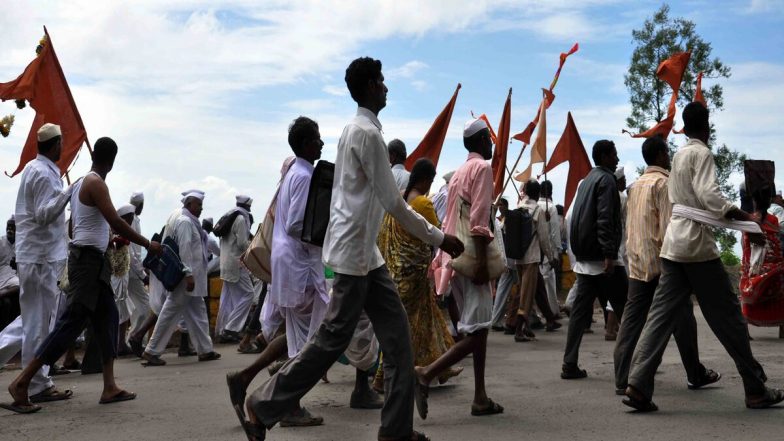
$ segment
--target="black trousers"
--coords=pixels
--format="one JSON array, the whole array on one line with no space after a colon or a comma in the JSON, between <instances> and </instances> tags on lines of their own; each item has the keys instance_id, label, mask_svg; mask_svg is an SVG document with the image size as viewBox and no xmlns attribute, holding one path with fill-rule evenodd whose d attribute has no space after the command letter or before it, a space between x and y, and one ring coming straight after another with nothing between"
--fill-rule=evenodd
<instances>
[{"instance_id":1,"label":"black trousers","mask_svg":"<svg viewBox=\"0 0 784 441\"><path fill-rule=\"evenodd\" d=\"M263 282L262 289L258 302L258 303L250 314L246 325L244 331L245 334L257 335L261 330L260 315L263 304L267 294L268 286L266 282Z\"/></svg>"}]
</instances>

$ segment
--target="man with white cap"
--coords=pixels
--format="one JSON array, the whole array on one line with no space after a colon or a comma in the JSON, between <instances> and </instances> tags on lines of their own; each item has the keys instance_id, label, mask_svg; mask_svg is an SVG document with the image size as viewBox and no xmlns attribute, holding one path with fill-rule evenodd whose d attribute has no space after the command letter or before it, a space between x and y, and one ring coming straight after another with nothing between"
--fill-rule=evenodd
<instances>
[{"instance_id":1,"label":"man with white cap","mask_svg":"<svg viewBox=\"0 0 784 441\"><path fill-rule=\"evenodd\" d=\"M130 331L132 332L139 330L150 313L149 296L145 287L149 281L149 277L143 266L142 247L136 244L130 244L130 255L131 259L130 268L128 279L128 295L130 314ZM141 192L133 192L130 198L130 203L134 208L131 226L137 233L141 234L140 216L144 208L144 194Z\"/></svg>"},{"instance_id":2,"label":"man with white cap","mask_svg":"<svg viewBox=\"0 0 784 441\"><path fill-rule=\"evenodd\" d=\"M215 329L215 335L219 337L219 342L238 342L242 339L240 333L246 320L254 298L254 290L250 274L240 263L240 257L249 246L251 237L250 228L253 221L250 212L253 199L245 195L236 195L236 207L231 210L236 214L228 232L220 238L220 269L223 282L220 303Z\"/></svg>"},{"instance_id":3,"label":"man with white cap","mask_svg":"<svg viewBox=\"0 0 784 441\"><path fill-rule=\"evenodd\" d=\"M199 190L190 190L183 193L183 207L179 216L166 224L163 237L173 237L178 244L180 257L185 267L185 276L176 288L167 296L151 338L142 357L146 360L145 366L161 366L167 363L160 358L177 325L178 319L182 316L185 321L191 338L198 354L199 361L208 361L220 359L220 354L213 351L213 345L209 335L209 322L206 307L203 298L207 296L207 234L202 228L198 219L202 212L204 193Z\"/></svg>"},{"instance_id":4,"label":"man with white cap","mask_svg":"<svg viewBox=\"0 0 784 441\"><path fill-rule=\"evenodd\" d=\"M64 212L70 190L63 191L60 168L55 163L60 159L62 138L59 125L46 123L37 132L38 156L28 163L24 169L19 187L15 210L16 232L16 254L17 268L20 285L20 307L23 331L22 354L22 367L28 366L34 358L36 349L51 331L55 321L61 293L56 283L65 265L67 246L66 222ZM70 391L58 391L48 373L50 367L44 366L32 377L29 388L30 401L39 402L67 399L72 395Z\"/></svg>"},{"instance_id":5,"label":"man with white cap","mask_svg":"<svg viewBox=\"0 0 784 441\"><path fill-rule=\"evenodd\" d=\"M472 119L465 123L463 135L464 145L469 152L467 160L450 179L446 214L443 226L444 234L455 234L458 228L460 204L468 204L470 208L468 226L476 251L476 271L473 279L455 272L451 267L450 262L453 256L440 251L436 255L433 265L437 294L444 295L450 290L460 312L457 331L464 336L443 355L429 365L415 368L418 387L426 392L429 383L441 373L470 354L473 354L475 387L471 414L478 416L502 413L504 408L488 397L485 388L485 364L488 332L492 321L492 290L488 273L487 260L487 248L492 246L493 234L490 227L493 196L493 184L492 169L488 161L492 156L492 144L489 129L482 119ZM426 416L426 402L420 404L420 416Z\"/></svg>"}]
</instances>

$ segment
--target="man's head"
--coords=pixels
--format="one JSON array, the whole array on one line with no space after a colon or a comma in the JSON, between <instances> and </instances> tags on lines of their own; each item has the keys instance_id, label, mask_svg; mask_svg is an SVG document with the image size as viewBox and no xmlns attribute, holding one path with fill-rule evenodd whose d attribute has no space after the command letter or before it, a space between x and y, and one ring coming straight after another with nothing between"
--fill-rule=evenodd
<instances>
[{"instance_id":1,"label":"man's head","mask_svg":"<svg viewBox=\"0 0 784 441\"><path fill-rule=\"evenodd\" d=\"M99 169L105 173L108 173L112 169L118 150L118 146L111 138L105 137L101 137L94 143L92 155L93 168L97 170Z\"/></svg>"},{"instance_id":2,"label":"man's head","mask_svg":"<svg viewBox=\"0 0 784 441\"><path fill-rule=\"evenodd\" d=\"M386 106L386 97L388 90L384 83L384 77L381 71L382 67L382 63L378 60L367 57L363 57L354 60L348 67L345 74L345 81L352 98L358 105L376 113L377 113Z\"/></svg>"},{"instance_id":3,"label":"man's head","mask_svg":"<svg viewBox=\"0 0 784 441\"><path fill-rule=\"evenodd\" d=\"M185 209L193 215L194 217L199 218L202 212L203 206L203 201L205 194L203 191L192 189L194 190L189 190L182 193L183 196L182 201L184 210Z\"/></svg>"},{"instance_id":4,"label":"man's head","mask_svg":"<svg viewBox=\"0 0 784 441\"><path fill-rule=\"evenodd\" d=\"M594 145L592 151L592 157L595 165L607 168L613 171L615 170L619 162L616 148L613 142L609 140L599 140Z\"/></svg>"},{"instance_id":5,"label":"man's head","mask_svg":"<svg viewBox=\"0 0 784 441\"><path fill-rule=\"evenodd\" d=\"M551 182L552 181L546 180L541 183L541 197L549 199L552 199L553 186Z\"/></svg>"},{"instance_id":6,"label":"man's head","mask_svg":"<svg viewBox=\"0 0 784 441\"><path fill-rule=\"evenodd\" d=\"M560 216L564 216L564 206L559 204L560 205L556 205L557 214Z\"/></svg>"},{"instance_id":7,"label":"man's head","mask_svg":"<svg viewBox=\"0 0 784 441\"><path fill-rule=\"evenodd\" d=\"M766 213L769 208L771 204L772 198L775 193L773 189L770 186L766 185L756 190L755 190L751 197L753 201L754 210L758 212Z\"/></svg>"},{"instance_id":8,"label":"man's head","mask_svg":"<svg viewBox=\"0 0 784 441\"><path fill-rule=\"evenodd\" d=\"M702 103L696 102L691 102L683 109L682 116L684 124L684 133L690 138L695 138L700 140L707 144L710 137L710 132L709 111Z\"/></svg>"},{"instance_id":9,"label":"man's head","mask_svg":"<svg viewBox=\"0 0 784 441\"><path fill-rule=\"evenodd\" d=\"M116 209L118 214L124 221L130 225L133 221L135 213L135 207L130 204L126 204Z\"/></svg>"},{"instance_id":10,"label":"man's head","mask_svg":"<svg viewBox=\"0 0 784 441\"><path fill-rule=\"evenodd\" d=\"M509 210L509 201L504 198L500 198L498 202L498 209L500 214L505 217L507 214Z\"/></svg>"},{"instance_id":11,"label":"man's head","mask_svg":"<svg viewBox=\"0 0 784 441\"><path fill-rule=\"evenodd\" d=\"M466 122L464 126L464 131L463 135L464 139L464 146L469 152L478 153L486 160L492 159L492 142L487 124L482 119L473 119Z\"/></svg>"},{"instance_id":12,"label":"man's head","mask_svg":"<svg viewBox=\"0 0 784 441\"><path fill-rule=\"evenodd\" d=\"M300 116L293 121L289 126L288 133L288 142L292 150L296 156L305 160L312 164L321 157L322 149L324 144L321 138L318 124L313 120L304 116Z\"/></svg>"},{"instance_id":13,"label":"man's head","mask_svg":"<svg viewBox=\"0 0 784 441\"><path fill-rule=\"evenodd\" d=\"M214 228L214 222L212 217L207 217L202 220L202 227L208 234L212 233L212 232Z\"/></svg>"},{"instance_id":14,"label":"man's head","mask_svg":"<svg viewBox=\"0 0 784 441\"><path fill-rule=\"evenodd\" d=\"M238 195L234 197L236 201L236 206L244 209L249 212L251 211L251 207L253 200L253 199L248 196L244 195Z\"/></svg>"},{"instance_id":15,"label":"man's head","mask_svg":"<svg viewBox=\"0 0 784 441\"><path fill-rule=\"evenodd\" d=\"M60 126L46 122L37 132L37 141L38 153L46 157L56 163L61 157L62 145L62 139Z\"/></svg>"},{"instance_id":16,"label":"man's head","mask_svg":"<svg viewBox=\"0 0 784 441\"><path fill-rule=\"evenodd\" d=\"M648 166L656 166L664 169L669 170L671 165L668 146L663 137L656 135L645 140L642 145L642 152L644 160Z\"/></svg>"},{"instance_id":17,"label":"man's head","mask_svg":"<svg viewBox=\"0 0 784 441\"><path fill-rule=\"evenodd\" d=\"M624 167L619 167L615 170L614 174L616 179L617 188L620 193L626 190L627 184L625 172Z\"/></svg>"},{"instance_id":18,"label":"man's head","mask_svg":"<svg viewBox=\"0 0 784 441\"><path fill-rule=\"evenodd\" d=\"M407 157L407 152L405 144L401 140L397 139L392 139L388 144L388 148L389 160L391 165L404 164Z\"/></svg>"},{"instance_id":19,"label":"man's head","mask_svg":"<svg viewBox=\"0 0 784 441\"><path fill-rule=\"evenodd\" d=\"M130 204L134 205L136 209L135 208L135 213L138 217L142 213L144 206L144 196L143 192L133 192L130 199Z\"/></svg>"},{"instance_id":20,"label":"man's head","mask_svg":"<svg viewBox=\"0 0 784 441\"><path fill-rule=\"evenodd\" d=\"M538 200L541 195L541 186L537 180L533 179L529 179L525 184L525 194L532 200Z\"/></svg>"},{"instance_id":21,"label":"man's head","mask_svg":"<svg viewBox=\"0 0 784 441\"><path fill-rule=\"evenodd\" d=\"M15 219L13 215L12 215L10 219L7 221L6 232L6 236L8 241L13 244L15 241L15 230L16 232Z\"/></svg>"}]
</instances>

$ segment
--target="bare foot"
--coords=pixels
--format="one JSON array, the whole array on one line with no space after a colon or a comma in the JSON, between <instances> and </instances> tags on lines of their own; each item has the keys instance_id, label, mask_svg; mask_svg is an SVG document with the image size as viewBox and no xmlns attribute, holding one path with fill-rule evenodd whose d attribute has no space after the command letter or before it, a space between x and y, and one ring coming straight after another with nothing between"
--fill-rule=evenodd
<instances>
[{"instance_id":1,"label":"bare foot","mask_svg":"<svg viewBox=\"0 0 784 441\"><path fill-rule=\"evenodd\" d=\"M23 384L16 378L8 387L8 391L13 399L13 405L19 407L25 408L29 408L36 407L30 402L28 394L28 389L29 385Z\"/></svg>"},{"instance_id":2,"label":"bare foot","mask_svg":"<svg viewBox=\"0 0 784 441\"><path fill-rule=\"evenodd\" d=\"M426 374L426 368L424 367L419 366L415 366L415 373L417 380L420 384L427 385L425 386L429 385L432 380L428 380Z\"/></svg>"}]
</instances>

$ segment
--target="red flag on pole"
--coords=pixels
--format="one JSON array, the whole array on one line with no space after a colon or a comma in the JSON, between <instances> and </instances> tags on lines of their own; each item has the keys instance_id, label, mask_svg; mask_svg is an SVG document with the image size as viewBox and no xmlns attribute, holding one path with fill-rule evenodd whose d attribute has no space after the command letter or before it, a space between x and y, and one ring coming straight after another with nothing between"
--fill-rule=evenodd
<instances>
[{"instance_id":1,"label":"red flag on pole","mask_svg":"<svg viewBox=\"0 0 784 441\"><path fill-rule=\"evenodd\" d=\"M544 93L544 97L540 107L540 113L537 119L539 121L538 126L537 135L532 146L529 167L514 178L518 181L523 182L527 181L532 177L533 164L538 163L545 162L547 157L546 136L547 127L546 122L546 102L548 99L548 93L547 89L542 89Z\"/></svg>"},{"instance_id":2,"label":"red flag on pole","mask_svg":"<svg viewBox=\"0 0 784 441\"><path fill-rule=\"evenodd\" d=\"M66 172L76 157L83 143L87 141L86 131L55 52L51 39L45 27L45 36L42 42L42 48L36 59L31 62L20 76L12 81L0 84L0 100L27 100L36 113L34 121L21 154L19 165L13 173L6 175L13 177L22 171L25 165L37 156L37 131L45 122L60 125L62 133L62 155L57 164L62 174Z\"/></svg>"},{"instance_id":3,"label":"red flag on pole","mask_svg":"<svg viewBox=\"0 0 784 441\"><path fill-rule=\"evenodd\" d=\"M703 72L699 72L697 77L696 86L696 90L695 95L693 101L702 103L705 107L707 107L707 103L703 95L702 90L701 83L703 75Z\"/></svg>"},{"instance_id":4,"label":"red flag on pole","mask_svg":"<svg viewBox=\"0 0 784 441\"><path fill-rule=\"evenodd\" d=\"M492 143L495 145L497 144L497 136L489 120L486 115L487 114L482 114L477 118L482 120L487 124L488 130L489 130Z\"/></svg>"},{"instance_id":5,"label":"red flag on pole","mask_svg":"<svg viewBox=\"0 0 784 441\"><path fill-rule=\"evenodd\" d=\"M494 198L498 196L502 191L506 174L506 168L508 145L509 144L511 111L511 100L512 88L510 88L507 99L506 99L498 129L497 140L491 163L493 172L494 184Z\"/></svg>"},{"instance_id":6,"label":"red flag on pole","mask_svg":"<svg viewBox=\"0 0 784 441\"><path fill-rule=\"evenodd\" d=\"M410 171L417 160L424 157L428 158L437 166L440 155L450 122L458 94L461 87L459 82L452 97L446 106L436 118L431 127L415 150L409 155L405 162L406 169Z\"/></svg>"},{"instance_id":7,"label":"red flag on pole","mask_svg":"<svg viewBox=\"0 0 784 441\"><path fill-rule=\"evenodd\" d=\"M559 165L565 162L569 162L569 169L566 186L564 202L564 211L568 209L576 193L579 182L591 171L592 167L570 112L567 117L567 123L563 133L558 143L555 148L549 161L544 169L545 173L550 171Z\"/></svg>"}]
</instances>

